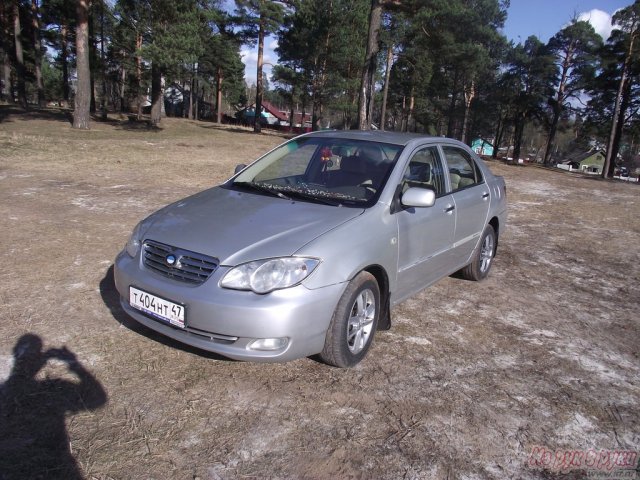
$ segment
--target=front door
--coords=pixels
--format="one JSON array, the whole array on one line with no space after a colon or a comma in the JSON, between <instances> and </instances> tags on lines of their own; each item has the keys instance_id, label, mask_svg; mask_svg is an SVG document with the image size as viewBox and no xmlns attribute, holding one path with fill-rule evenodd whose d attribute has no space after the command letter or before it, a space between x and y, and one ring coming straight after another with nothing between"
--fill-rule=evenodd
<instances>
[{"instance_id":1,"label":"front door","mask_svg":"<svg viewBox=\"0 0 640 480\"><path fill-rule=\"evenodd\" d=\"M402 208L395 213L398 224L398 274L397 290L394 296L394 301L398 301L409 296L427 286L447 274L450 267L449 253L453 242L456 221L454 205L451 196L446 194L444 171L437 147L423 147L414 152L404 173L399 195L413 187L434 189L436 193L436 202L432 207L416 208Z\"/></svg>"}]
</instances>

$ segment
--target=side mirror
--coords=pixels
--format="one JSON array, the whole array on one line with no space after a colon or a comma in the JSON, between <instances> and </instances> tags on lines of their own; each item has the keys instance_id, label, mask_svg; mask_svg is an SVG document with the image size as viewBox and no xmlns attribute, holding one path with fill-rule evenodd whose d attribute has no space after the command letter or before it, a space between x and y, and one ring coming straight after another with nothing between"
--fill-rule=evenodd
<instances>
[{"instance_id":1,"label":"side mirror","mask_svg":"<svg viewBox=\"0 0 640 480\"><path fill-rule=\"evenodd\" d=\"M402 205L406 207L432 207L435 203L436 195L434 190L427 188L411 187L402 195L401 200Z\"/></svg>"},{"instance_id":2,"label":"side mirror","mask_svg":"<svg viewBox=\"0 0 640 480\"><path fill-rule=\"evenodd\" d=\"M238 173L248 166L245 164L237 164L234 170L234 175Z\"/></svg>"}]
</instances>

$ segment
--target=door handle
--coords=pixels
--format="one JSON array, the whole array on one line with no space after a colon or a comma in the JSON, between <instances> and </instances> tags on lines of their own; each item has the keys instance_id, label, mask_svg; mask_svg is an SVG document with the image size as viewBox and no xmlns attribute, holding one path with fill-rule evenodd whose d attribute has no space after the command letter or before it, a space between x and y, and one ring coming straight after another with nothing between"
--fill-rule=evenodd
<instances>
[{"instance_id":1,"label":"door handle","mask_svg":"<svg viewBox=\"0 0 640 480\"><path fill-rule=\"evenodd\" d=\"M454 211L455 210L455 206L454 205L450 205L446 207L444 211L447 213L450 213Z\"/></svg>"},{"instance_id":2,"label":"door handle","mask_svg":"<svg viewBox=\"0 0 640 480\"><path fill-rule=\"evenodd\" d=\"M482 195L482 199L485 200L488 198L489 198L489 193L486 193L486 192Z\"/></svg>"}]
</instances>

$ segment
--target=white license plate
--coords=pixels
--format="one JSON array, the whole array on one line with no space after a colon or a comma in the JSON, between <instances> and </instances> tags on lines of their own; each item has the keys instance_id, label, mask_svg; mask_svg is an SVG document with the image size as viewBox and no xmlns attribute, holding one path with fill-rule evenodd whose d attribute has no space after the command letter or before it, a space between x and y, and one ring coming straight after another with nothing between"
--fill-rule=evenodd
<instances>
[{"instance_id":1,"label":"white license plate","mask_svg":"<svg viewBox=\"0 0 640 480\"><path fill-rule=\"evenodd\" d=\"M134 287L130 286L130 305L135 308L178 327L185 328L185 310L184 306L166 300L138 289Z\"/></svg>"}]
</instances>

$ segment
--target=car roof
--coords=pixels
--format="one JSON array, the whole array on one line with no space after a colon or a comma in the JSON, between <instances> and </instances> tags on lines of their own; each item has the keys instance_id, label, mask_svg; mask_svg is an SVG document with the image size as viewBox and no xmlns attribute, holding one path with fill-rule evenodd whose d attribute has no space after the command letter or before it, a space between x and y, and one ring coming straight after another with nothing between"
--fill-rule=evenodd
<instances>
[{"instance_id":1,"label":"car roof","mask_svg":"<svg viewBox=\"0 0 640 480\"><path fill-rule=\"evenodd\" d=\"M303 136L319 137L328 136L326 137L378 142L399 145L405 145L415 139L434 139L440 137L432 137L424 135L416 134L373 130L369 131L349 130L324 130L322 131L312 132Z\"/></svg>"},{"instance_id":2,"label":"car roof","mask_svg":"<svg viewBox=\"0 0 640 480\"><path fill-rule=\"evenodd\" d=\"M413 141L428 141L453 144L458 145L465 145L454 139L443 137L431 136L422 134L371 130L367 131L351 130L325 130L308 133L299 137L327 137L339 139L360 140L405 146Z\"/></svg>"}]
</instances>

